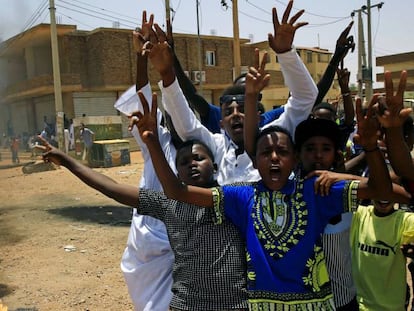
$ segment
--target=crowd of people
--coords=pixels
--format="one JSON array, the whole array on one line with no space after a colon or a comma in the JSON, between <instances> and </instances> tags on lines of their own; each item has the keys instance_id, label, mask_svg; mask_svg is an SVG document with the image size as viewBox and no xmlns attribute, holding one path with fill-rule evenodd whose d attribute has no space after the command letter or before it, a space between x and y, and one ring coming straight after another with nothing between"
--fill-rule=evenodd
<instances>
[{"instance_id":1,"label":"crowd of people","mask_svg":"<svg viewBox=\"0 0 414 311\"><path fill-rule=\"evenodd\" d=\"M89 186L134 210L126 248L122 257L121 266L135 310L406 310L408 304L406 264L413 252L410 246L414 241L414 217L411 211L414 179L414 165L410 153L414 142L413 122L410 109L402 106L407 74L403 71L396 92L389 72L385 73L385 94L374 95L364 107L361 99L352 100L349 84L349 72L343 65L346 54L354 48L353 38L349 34L352 22L339 36L334 54L321 80L316 85L293 46L296 31L308 23L299 21L303 10L291 16L292 0L279 20L278 10L273 9L273 32L268 38L270 48L276 53L290 96L282 107L264 113L260 102L263 89L271 82L265 68L267 56L255 51L255 61L247 74L238 78L220 96L220 107L207 103L186 76L175 53L171 22L167 21L166 33L144 10L141 28L134 31L133 41L137 59L137 82L115 102L115 108L130 118L129 128L140 146L145 163L139 187L121 184L82 164L45 141L44 160L64 166ZM335 105L323 101L336 73L339 81L344 114L340 119ZM159 73L163 112L157 106L157 96L153 94L148 79L148 62Z\"/></svg>"}]
</instances>

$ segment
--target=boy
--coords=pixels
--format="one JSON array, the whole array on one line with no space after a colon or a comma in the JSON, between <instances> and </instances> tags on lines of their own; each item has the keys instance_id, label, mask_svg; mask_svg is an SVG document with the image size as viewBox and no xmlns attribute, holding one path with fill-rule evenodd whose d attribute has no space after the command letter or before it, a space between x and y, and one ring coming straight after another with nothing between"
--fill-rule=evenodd
<instances>
[{"instance_id":1,"label":"boy","mask_svg":"<svg viewBox=\"0 0 414 311\"><path fill-rule=\"evenodd\" d=\"M322 236L322 243L324 252L326 256L326 264L331 283L336 310L358 310L358 305L356 299L356 290L352 278L351 253L349 242L349 234L352 217L352 213L348 212L330 220L326 227ZM340 130L338 125L332 120L314 118L312 117L300 123L296 129L295 134L295 143L300 161L298 175L304 177L315 170L317 174L327 174L327 172L338 172L338 168L342 163L342 158L340 144ZM341 179L348 179L350 180L363 179L358 176L350 176L341 175ZM323 177L317 179L316 184L321 184ZM322 193L327 190L323 186Z\"/></svg>"},{"instance_id":2,"label":"boy","mask_svg":"<svg viewBox=\"0 0 414 311\"><path fill-rule=\"evenodd\" d=\"M154 24L157 36L156 41L148 51L150 61L161 76L162 80L160 84L165 109L170 114L175 128L182 140L193 139L198 139L206 143L212 151L219 166L217 179L219 184L230 183L245 180L251 181L261 179L245 150L243 133L245 113L243 112L244 106L244 89L234 88L221 99L221 109L222 115L221 126L225 133L213 134L199 122L189 107L176 79L173 66L173 54L167 43L167 37L157 24ZM296 30L308 23L296 22L305 11L301 10L289 19L290 12L294 2L290 0L288 5L283 15L282 22L279 23L276 9L273 9L273 16L274 34L269 36L269 43L272 49L278 53L278 57L286 83L290 90L292 95L286 104L284 113L274 122L293 131L299 122L307 118L315 101L318 92L315 83L292 45ZM263 61L260 70L265 70ZM257 108L254 114L257 118ZM255 100L259 98L258 93Z\"/></svg>"},{"instance_id":3,"label":"boy","mask_svg":"<svg viewBox=\"0 0 414 311\"><path fill-rule=\"evenodd\" d=\"M351 230L351 242L353 251L352 262L354 278L357 288L359 306L361 310L405 310L406 290L406 260L400 246L414 242L414 214L395 209L393 201L381 201L373 200L369 207L359 207L353 218ZM404 122L411 112L411 108L403 108L403 97L406 84L407 72L402 71L400 81L396 95L393 94L393 84L390 71L385 73L386 103L385 110L378 109L377 118L385 131L385 140L387 148L388 159L396 174L402 178L411 182L414 180L414 167L408 146L404 139L402 127ZM412 188L406 188L412 194Z\"/></svg>"},{"instance_id":4,"label":"boy","mask_svg":"<svg viewBox=\"0 0 414 311\"><path fill-rule=\"evenodd\" d=\"M216 226L213 222L213 210L190 206L176 201L167 199L162 193L117 183L113 180L85 166L43 141L46 146L45 161L50 161L67 168L80 179L88 185L123 204L137 208L137 213L151 216L163 221L166 225L171 246L175 256L173 271L172 299L170 305L170 310L247 310L247 297L245 279L245 268L244 244L237 230L231 223L227 222L220 226ZM179 182L204 187L213 187L217 185L214 176L216 166L210 150L202 143L198 141L190 141L184 143L177 151L176 167L180 178ZM155 140L157 137L156 106L151 113L152 128ZM144 112L149 116L148 107L144 105ZM164 157L164 165L169 167Z\"/></svg>"},{"instance_id":5,"label":"boy","mask_svg":"<svg viewBox=\"0 0 414 311\"><path fill-rule=\"evenodd\" d=\"M164 223L160 220L146 215L140 215L134 207L127 243L121 261L121 269L123 273L130 297L134 305L134 311L168 310L172 297L171 287L173 283L172 272L174 260L174 255L169 243L167 230ZM141 29L133 31L133 44L137 57L136 84L121 95L114 105L116 109L126 115L138 110L142 110L142 105L137 95L137 90L141 90L147 98L151 98L151 88L148 82L148 72L147 55L142 55L142 48L145 40L152 28L154 16L152 14L147 21L146 11L143 11ZM145 145L142 141L135 127L131 132L140 147L144 162L144 166L139 185L140 188L162 191L162 188L154 171L149 153ZM176 148L172 143L170 132L164 126L158 126L158 133L159 140L168 163L175 169ZM161 119L161 112L157 113L159 123Z\"/></svg>"},{"instance_id":6,"label":"boy","mask_svg":"<svg viewBox=\"0 0 414 311\"><path fill-rule=\"evenodd\" d=\"M329 220L345 211L356 208L356 199L371 197L383 199L390 198L393 194L392 187L382 154L376 147L377 140L375 128L372 127L372 118L363 118L359 106L359 143L368 150L368 162L376 167L375 172L368 181L354 182L340 182L333 185L330 190L330 194L326 196L314 195L314 178L293 180L289 178L296 162L292 140L289 133L282 128L270 127L261 131L257 139L255 165L262 177L262 181L240 185L231 185L210 189L195 187L178 183L175 176L162 159L163 155L154 134L155 129L146 125L142 114L139 114L138 126L142 136L150 151L158 175L167 197L201 206L213 207L215 219L219 223L226 219L235 224L246 241L249 302L251 309L273 307L309 308L330 310L334 309L330 288L319 237ZM408 201L408 196L399 188L395 190L401 200ZM153 106L156 102L156 96L153 96ZM140 93L141 101L145 100Z\"/></svg>"}]
</instances>

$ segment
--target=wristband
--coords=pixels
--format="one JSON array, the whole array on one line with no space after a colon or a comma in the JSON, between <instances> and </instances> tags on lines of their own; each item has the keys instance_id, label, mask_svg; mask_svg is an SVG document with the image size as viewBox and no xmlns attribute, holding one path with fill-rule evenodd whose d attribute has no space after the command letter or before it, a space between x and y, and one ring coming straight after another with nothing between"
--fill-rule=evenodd
<instances>
[{"instance_id":1,"label":"wristband","mask_svg":"<svg viewBox=\"0 0 414 311\"><path fill-rule=\"evenodd\" d=\"M369 153L374 152L378 150L380 150L378 146L375 146L375 147L371 149L367 149L363 148L363 150L365 153Z\"/></svg>"},{"instance_id":2,"label":"wristband","mask_svg":"<svg viewBox=\"0 0 414 311\"><path fill-rule=\"evenodd\" d=\"M344 93L343 92L342 97L350 96L350 93Z\"/></svg>"}]
</instances>

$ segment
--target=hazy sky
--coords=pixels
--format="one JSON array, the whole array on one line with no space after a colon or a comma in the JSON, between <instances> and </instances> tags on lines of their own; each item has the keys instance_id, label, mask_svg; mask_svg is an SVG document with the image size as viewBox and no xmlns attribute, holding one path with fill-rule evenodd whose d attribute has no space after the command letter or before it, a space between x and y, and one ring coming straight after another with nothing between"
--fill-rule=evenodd
<instances>
[{"instance_id":1,"label":"hazy sky","mask_svg":"<svg viewBox=\"0 0 414 311\"><path fill-rule=\"evenodd\" d=\"M128 0L105 1L91 0L55 0L57 18L60 23L67 24L77 24L79 30L87 30L99 27L112 27L114 22L119 22L121 28L132 28L141 23L142 10L155 14L156 21L160 24L164 24L165 16L165 0L140 0L136 1ZM296 0L294 4L295 12L299 9L305 9L305 13L299 20L309 22L309 25L299 29L295 38L294 44L298 46L319 47L334 50L337 37L352 19L351 13L367 4L367 0ZM371 25L373 46L373 60L378 56L414 51L414 42L412 33L414 29L410 24L413 18L414 6L414 0L391 0L385 1L381 9L373 8ZM5 40L34 25L41 23L50 23L48 12L49 0L0 0L0 38ZM245 38L252 38L254 42L262 41L267 39L267 33L272 31L271 8L276 7L281 17L288 1L284 0L238 0L240 37ZM233 31L232 20L231 0L224 1L230 6L226 11L221 4L221 0L199 0L199 29L201 34L214 34L222 36L232 36ZM172 10L174 32L197 34L197 0L170 0L170 6ZM357 69L357 51L346 57L345 64L350 70L354 82ZM355 15L355 23L351 32L357 40L357 15ZM364 29L367 30L367 19L364 13ZM379 3L382 1L371 1L371 6ZM378 68L377 72L382 72L382 68Z\"/></svg>"}]
</instances>

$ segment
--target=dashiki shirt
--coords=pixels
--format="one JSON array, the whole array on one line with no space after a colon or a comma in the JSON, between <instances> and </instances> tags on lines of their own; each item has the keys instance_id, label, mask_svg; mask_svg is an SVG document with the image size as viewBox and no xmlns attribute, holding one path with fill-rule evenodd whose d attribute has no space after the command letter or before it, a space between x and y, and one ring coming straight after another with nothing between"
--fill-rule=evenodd
<instances>
[{"instance_id":1,"label":"dashiki shirt","mask_svg":"<svg viewBox=\"0 0 414 311\"><path fill-rule=\"evenodd\" d=\"M331 188L329 196L314 195L314 182L316 178L305 180L291 180L279 191L271 191L261 182L229 185L213 189L216 222L220 223L225 219L233 223L239 230L246 241L247 255L247 284L250 310L270 310L282 308L286 310L334 310L335 308L321 243L321 234L331 218L344 212L356 207L357 181L343 181L335 183Z\"/></svg>"}]
</instances>

